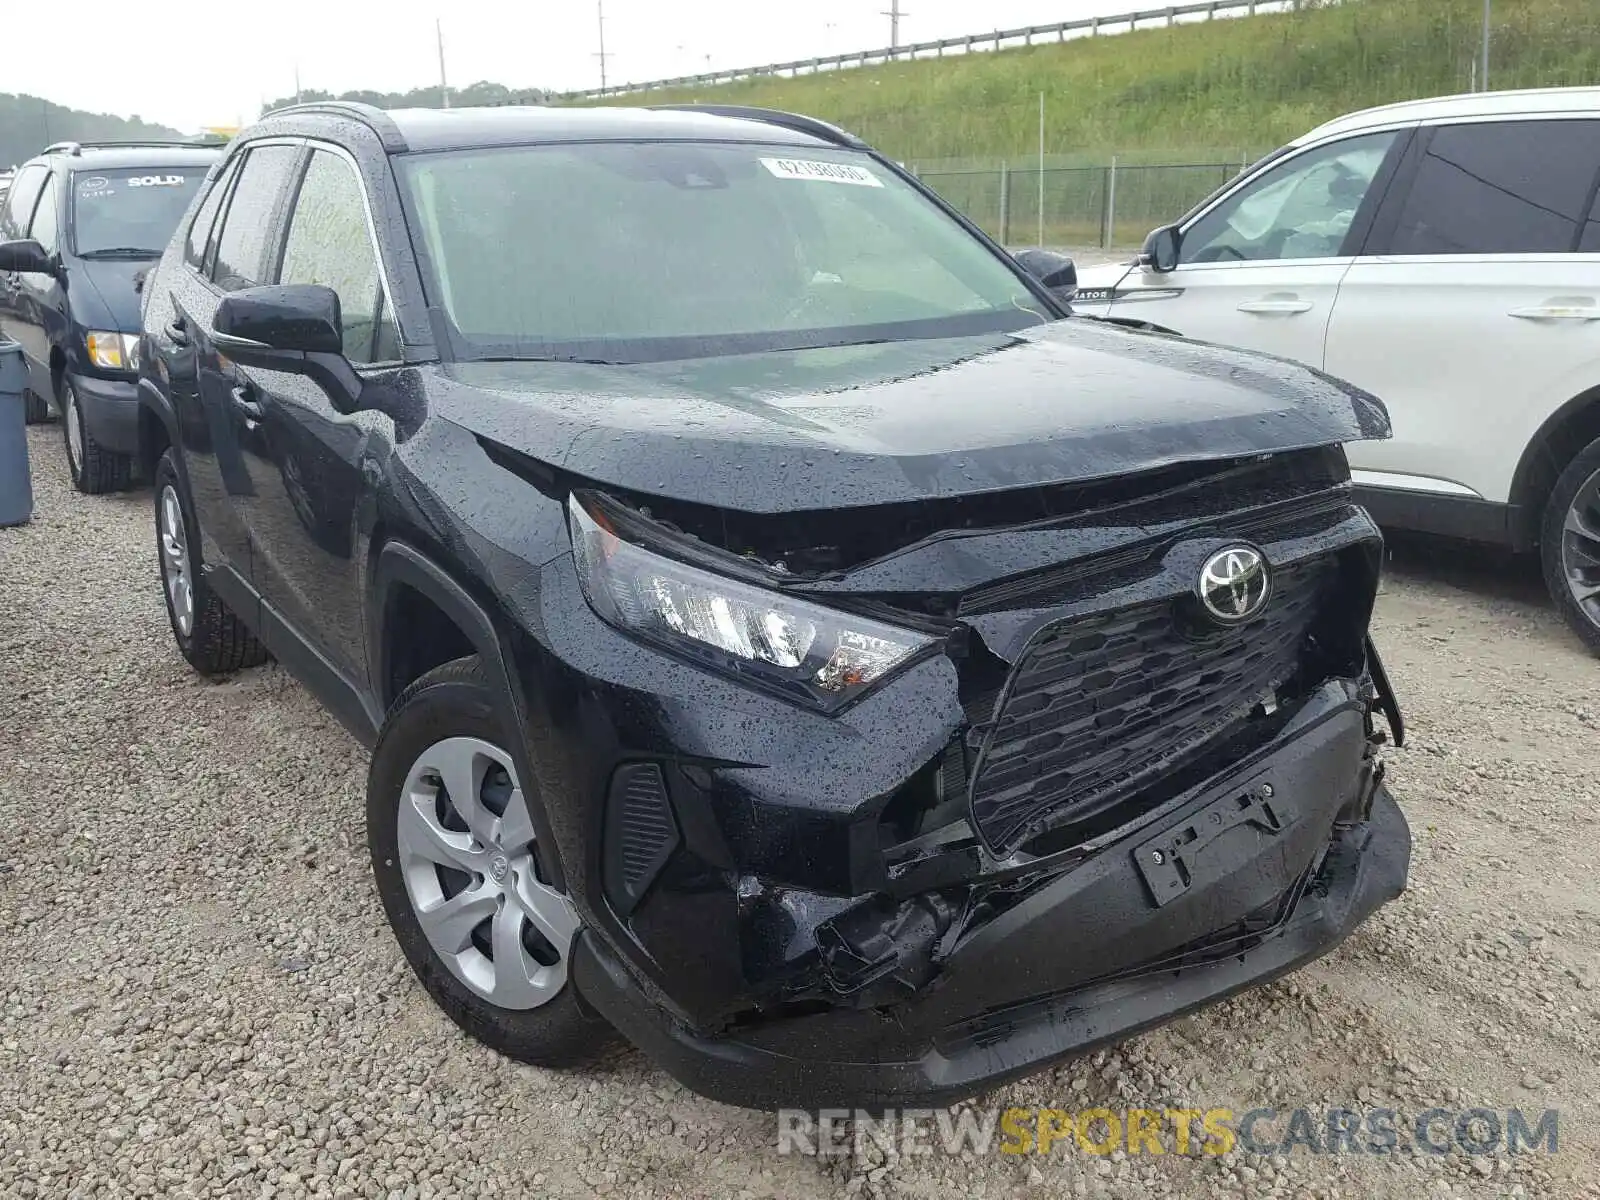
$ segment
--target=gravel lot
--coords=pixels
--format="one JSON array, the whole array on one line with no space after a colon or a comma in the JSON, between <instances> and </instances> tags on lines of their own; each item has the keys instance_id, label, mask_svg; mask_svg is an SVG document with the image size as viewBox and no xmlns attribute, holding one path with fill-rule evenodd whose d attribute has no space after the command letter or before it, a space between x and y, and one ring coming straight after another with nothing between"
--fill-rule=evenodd
<instances>
[{"instance_id":1,"label":"gravel lot","mask_svg":"<svg viewBox=\"0 0 1600 1200\"><path fill-rule=\"evenodd\" d=\"M511 1064L463 1039L413 983L379 912L362 845L363 752L276 666L216 684L194 678L173 649L157 586L148 491L94 500L68 490L56 426L31 431L38 513L30 527L0 531L0 1192L1 1196L154 1195L917 1197L1220 1195L1346 1196L1600 1196L1600 888L1594 867L1600 668L1560 626L1528 565L1410 544L1396 548L1380 609L1380 638L1412 723L1412 745L1393 755L1391 779L1416 832L1412 889L1331 957L1262 991L982 1099L990 1104L1280 1107L1560 1109L1560 1152L1477 1158L1404 1154L1097 1158L1063 1146L1048 1158L871 1156L832 1163L777 1153L775 1119L699 1101L629 1050L589 1074L563 1075Z\"/></svg>"}]
</instances>

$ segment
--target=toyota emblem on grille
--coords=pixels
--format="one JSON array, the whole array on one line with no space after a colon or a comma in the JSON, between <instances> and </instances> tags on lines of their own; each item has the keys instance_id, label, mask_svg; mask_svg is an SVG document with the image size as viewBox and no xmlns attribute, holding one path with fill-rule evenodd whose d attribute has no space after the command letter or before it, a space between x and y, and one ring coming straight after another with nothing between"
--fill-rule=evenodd
<instances>
[{"instance_id":1,"label":"toyota emblem on grille","mask_svg":"<svg viewBox=\"0 0 1600 1200\"><path fill-rule=\"evenodd\" d=\"M1237 545L1220 550L1208 558L1201 569L1198 588L1199 597L1207 613L1215 620L1224 624L1238 624L1258 614L1266 605L1271 589L1271 575L1267 564L1260 552L1247 546Z\"/></svg>"}]
</instances>

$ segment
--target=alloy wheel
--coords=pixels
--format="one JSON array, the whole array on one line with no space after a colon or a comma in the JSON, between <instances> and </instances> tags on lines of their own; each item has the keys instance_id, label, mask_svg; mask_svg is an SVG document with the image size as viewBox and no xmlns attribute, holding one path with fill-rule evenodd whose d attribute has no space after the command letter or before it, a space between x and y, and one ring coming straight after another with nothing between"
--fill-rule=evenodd
<instances>
[{"instance_id":1,"label":"alloy wheel","mask_svg":"<svg viewBox=\"0 0 1600 1200\"><path fill-rule=\"evenodd\" d=\"M82 472L84 460L84 436L80 408L73 388L70 383L64 383L63 390L64 421L70 469L75 477Z\"/></svg>"},{"instance_id":2,"label":"alloy wheel","mask_svg":"<svg viewBox=\"0 0 1600 1200\"><path fill-rule=\"evenodd\" d=\"M1562 571L1570 594L1577 607L1591 623L1600 626L1600 471L1596 471L1580 486L1570 503L1564 520L1561 543L1561 559Z\"/></svg>"},{"instance_id":3,"label":"alloy wheel","mask_svg":"<svg viewBox=\"0 0 1600 1200\"><path fill-rule=\"evenodd\" d=\"M554 999L566 984L568 953L580 921L566 896L540 879L531 816L513 764L504 750L478 738L458 737L442 740L424 750L411 766L400 799L397 820L399 865L411 908L432 950L460 982L478 996L499 1007L514 1010L534 1009Z\"/></svg>"},{"instance_id":4,"label":"alloy wheel","mask_svg":"<svg viewBox=\"0 0 1600 1200\"><path fill-rule=\"evenodd\" d=\"M192 570L182 506L175 487L169 482L162 489L159 507L159 536L163 581L174 622L184 639L191 635L194 622L194 603Z\"/></svg>"}]
</instances>

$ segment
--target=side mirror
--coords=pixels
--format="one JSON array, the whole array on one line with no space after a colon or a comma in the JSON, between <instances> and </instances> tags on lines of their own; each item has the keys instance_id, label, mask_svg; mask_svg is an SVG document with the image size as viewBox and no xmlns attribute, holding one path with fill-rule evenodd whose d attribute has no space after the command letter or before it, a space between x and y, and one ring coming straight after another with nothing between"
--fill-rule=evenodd
<instances>
[{"instance_id":1,"label":"side mirror","mask_svg":"<svg viewBox=\"0 0 1600 1200\"><path fill-rule=\"evenodd\" d=\"M342 331L340 301L333 289L318 285L287 285L249 288L226 295L219 304L213 322L213 335L218 348L239 361L248 361L252 352L273 351L293 353L342 354Z\"/></svg>"},{"instance_id":2,"label":"side mirror","mask_svg":"<svg viewBox=\"0 0 1600 1200\"><path fill-rule=\"evenodd\" d=\"M320 385L336 409L347 413L360 409L363 383L344 356L340 299L335 291L322 285L280 285L248 288L223 296L212 322L211 339L218 353L242 365L307 375Z\"/></svg>"},{"instance_id":3,"label":"side mirror","mask_svg":"<svg viewBox=\"0 0 1600 1200\"><path fill-rule=\"evenodd\" d=\"M36 240L23 240L0 242L0 271L55 275L58 269L56 261Z\"/></svg>"},{"instance_id":4,"label":"side mirror","mask_svg":"<svg viewBox=\"0 0 1600 1200\"><path fill-rule=\"evenodd\" d=\"M1028 248L1015 252L1013 257L1020 267L1062 300L1070 302L1077 292L1078 282L1076 267L1073 259L1057 252L1041 248Z\"/></svg>"},{"instance_id":5,"label":"side mirror","mask_svg":"<svg viewBox=\"0 0 1600 1200\"><path fill-rule=\"evenodd\" d=\"M1141 256L1141 262L1158 273L1168 273L1174 270L1178 264L1181 245L1181 233L1176 225L1167 225L1152 231L1145 242Z\"/></svg>"}]
</instances>

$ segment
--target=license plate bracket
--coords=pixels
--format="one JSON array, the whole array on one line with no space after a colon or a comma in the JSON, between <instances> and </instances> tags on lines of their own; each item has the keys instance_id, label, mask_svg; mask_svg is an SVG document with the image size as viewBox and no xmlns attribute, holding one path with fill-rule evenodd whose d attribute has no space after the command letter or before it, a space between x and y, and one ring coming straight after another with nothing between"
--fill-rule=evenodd
<instances>
[{"instance_id":1,"label":"license plate bracket","mask_svg":"<svg viewBox=\"0 0 1600 1200\"><path fill-rule=\"evenodd\" d=\"M1273 804L1274 787L1262 781L1245 790L1225 795L1185 820L1140 844L1133 851L1134 860L1158 907L1182 896L1204 873L1200 866L1216 839L1244 824L1275 837L1293 821L1286 807Z\"/></svg>"}]
</instances>

